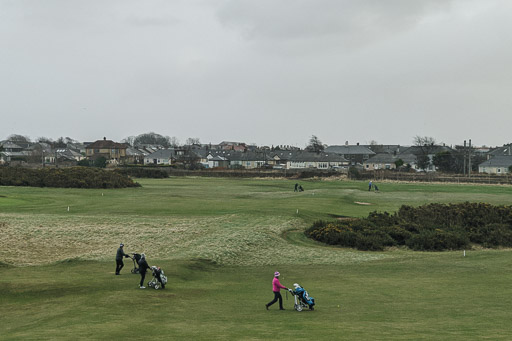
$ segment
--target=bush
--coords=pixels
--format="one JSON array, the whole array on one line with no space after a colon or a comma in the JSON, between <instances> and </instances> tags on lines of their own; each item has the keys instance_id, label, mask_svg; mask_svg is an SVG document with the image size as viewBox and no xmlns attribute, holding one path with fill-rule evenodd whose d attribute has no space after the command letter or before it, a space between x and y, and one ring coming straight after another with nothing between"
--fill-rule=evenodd
<instances>
[{"instance_id":1,"label":"bush","mask_svg":"<svg viewBox=\"0 0 512 341\"><path fill-rule=\"evenodd\" d=\"M169 174L165 170L153 167L126 167L124 168L116 169L116 173L117 172L126 176L141 178L168 178Z\"/></svg>"},{"instance_id":2,"label":"bush","mask_svg":"<svg viewBox=\"0 0 512 341\"><path fill-rule=\"evenodd\" d=\"M424 230L417 234L414 234L406 240L406 245L413 250L422 251L431 251L454 250L463 248L468 246L469 242L468 238L463 233L459 233L441 230L442 229L437 229L433 230Z\"/></svg>"},{"instance_id":3,"label":"bush","mask_svg":"<svg viewBox=\"0 0 512 341\"><path fill-rule=\"evenodd\" d=\"M29 169L17 167L0 168L0 186L20 186L43 187L76 188L115 188L136 187L140 185L124 175L111 171L101 169L84 167L58 168Z\"/></svg>"},{"instance_id":4,"label":"bush","mask_svg":"<svg viewBox=\"0 0 512 341\"><path fill-rule=\"evenodd\" d=\"M462 249L468 247L470 243L480 244L486 247L512 247L512 206L495 206L484 203L466 203L457 204L431 204L415 207L404 205L395 214L372 212L366 218L340 222L317 221L305 233L309 237L328 244L338 245L356 248L360 250L380 250L390 246L406 246L413 250L434 251Z\"/></svg>"},{"instance_id":5,"label":"bush","mask_svg":"<svg viewBox=\"0 0 512 341\"><path fill-rule=\"evenodd\" d=\"M484 237L482 244L487 247L500 247L498 246L507 247L512 247L512 229L510 225L500 224L490 224L485 226L485 229L487 233Z\"/></svg>"}]
</instances>

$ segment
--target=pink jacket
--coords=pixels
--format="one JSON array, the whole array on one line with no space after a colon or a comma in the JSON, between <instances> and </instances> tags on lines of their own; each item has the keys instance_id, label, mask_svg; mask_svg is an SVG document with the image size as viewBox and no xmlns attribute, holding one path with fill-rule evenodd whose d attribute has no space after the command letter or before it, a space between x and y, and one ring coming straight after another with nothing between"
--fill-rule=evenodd
<instances>
[{"instance_id":1,"label":"pink jacket","mask_svg":"<svg viewBox=\"0 0 512 341\"><path fill-rule=\"evenodd\" d=\"M279 279L276 277L275 276L272 282L273 290L273 292L279 292L281 288L282 289L286 289L286 287L280 284Z\"/></svg>"}]
</instances>

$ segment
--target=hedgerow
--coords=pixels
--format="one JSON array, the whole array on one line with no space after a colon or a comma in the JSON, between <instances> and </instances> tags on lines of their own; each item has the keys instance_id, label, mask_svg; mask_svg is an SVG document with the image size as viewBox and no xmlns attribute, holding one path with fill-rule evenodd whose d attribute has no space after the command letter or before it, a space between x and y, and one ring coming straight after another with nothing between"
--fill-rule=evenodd
<instances>
[{"instance_id":1,"label":"hedgerow","mask_svg":"<svg viewBox=\"0 0 512 341\"><path fill-rule=\"evenodd\" d=\"M74 188L115 188L136 187L140 185L125 175L115 172L102 169L85 167L57 168L30 169L18 167L0 167L0 186L20 186L43 187Z\"/></svg>"},{"instance_id":2,"label":"hedgerow","mask_svg":"<svg viewBox=\"0 0 512 341\"><path fill-rule=\"evenodd\" d=\"M477 244L486 247L512 247L512 206L496 206L485 203L471 203L467 202L459 204L431 204L415 207L404 205L396 213L390 214L386 212L371 212L366 218L331 222L317 221L305 232L307 236L321 242L332 245L338 245L365 250L382 250L390 246L405 246L413 250L432 251L453 250L466 248L473 244Z\"/></svg>"},{"instance_id":3,"label":"hedgerow","mask_svg":"<svg viewBox=\"0 0 512 341\"><path fill-rule=\"evenodd\" d=\"M154 167L123 167L125 168L116 169L116 172L125 175L138 178L169 178L169 173L162 169Z\"/></svg>"}]
</instances>

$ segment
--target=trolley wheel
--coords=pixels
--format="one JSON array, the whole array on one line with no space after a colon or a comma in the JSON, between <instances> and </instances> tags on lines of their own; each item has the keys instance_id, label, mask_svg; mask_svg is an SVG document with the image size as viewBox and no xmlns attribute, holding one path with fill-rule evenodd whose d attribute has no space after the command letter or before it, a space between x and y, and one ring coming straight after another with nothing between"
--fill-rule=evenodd
<instances>
[{"instance_id":1,"label":"trolley wheel","mask_svg":"<svg viewBox=\"0 0 512 341\"><path fill-rule=\"evenodd\" d=\"M160 287L161 286L157 283L155 284L154 285L154 289L158 290Z\"/></svg>"},{"instance_id":2,"label":"trolley wheel","mask_svg":"<svg viewBox=\"0 0 512 341\"><path fill-rule=\"evenodd\" d=\"M298 312L302 311L303 308L302 307L300 304L295 304L294 308L296 309L294 310L300 311Z\"/></svg>"},{"instance_id":3,"label":"trolley wheel","mask_svg":"<svg viewBox=\"0 0 512 341\"><path fill-rule=\"evenodd\" d=\"M154 283L152 282L148 282L148 287L153 287L154 285Z\"/></svg>"}]
</instances>

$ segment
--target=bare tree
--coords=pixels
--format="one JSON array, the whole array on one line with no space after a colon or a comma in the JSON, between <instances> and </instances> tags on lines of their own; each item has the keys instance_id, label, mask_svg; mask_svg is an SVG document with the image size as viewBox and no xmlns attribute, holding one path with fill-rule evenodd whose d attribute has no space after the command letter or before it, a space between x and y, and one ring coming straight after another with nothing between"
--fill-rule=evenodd
<instances>
[{"instance_id":1,"label":"bare tree","mask_svg":"<svg viewBox=\"0 0 512 341\"><path fill-rule=\"evenodd\" d=\"M317 136L313 135L312 135L306 148L307 151L315 152L318 153L324 150L326 148L325 147Z\"/></svg>"},{"instance_id":2,"label":"bare tree","mask_svg":"<svg viewBox=\"0 0 512 341\"><path fill-rule=\"evenodd\" d=\"M135 146L134 145L135 136L131 136L127 137L120 141L123 143L125 143L131 146Z\"/></svg>"},{"instance_id":3,"label":"bare tree","mask_svg":"<svg viewBox=\"0 0 512 341\"><path fill-rule=\"evenodd\" d=\"M178 139L179 138L177 138L173 136L174 137L168 137L169 143L171 147L178 147L180 143Z\"/></svg>"},{"instance_id":4,"label":"bare tree","mask_svg":"<svg viewBox=\"0 0 512 341\"><path fill-rule=\"evenodd\" d=\"M191 138L187 138L186 143L186 145L199 145L200 143L200 139L198 138L193 138L189 137Z\"/></svg>"},{"instance_id":5,"label":"bare tree","mask_svg":"<svg viewBox=\"0 0 512 341\"><path fill-rule=\"evenodd\" d=\"M49 145L53 145L54 141L50 138L44 137L40 137L36 139L36 142L41 143L45 143Z\"/></svg>"},{"instance_id":6,"label":"bare tree","mask_svg":"<svg viewBox=\"0 0 512 341\"><path fill-rule=\"evenodd\" d=\"M413 142L415 146L419 148L419 155L417 155L418 160L417 161L418 167L425 170L431 165L431 161L429 155L434 151L436 143L435 139L432 137L424 136L422 137L418 135L413 138Z\"/></svg>"},{"instance_id":7,"label":"bare tree","mask_svg":"<svg viewBox=\"0 0 512 341\"><path fill-rule=\"evenodd\" d=\"M422 137L418 135L416 135L413 139L413 144L416 146L428 146L432 145L432 146L436 144L436 140L432 137L424 136Z\"/></svg>"},{"instance_id":8,"label":"bare tree","mask_svg":"<svg viewBox=\"0 0 512 341\"><path fill-rule=\"evenodd\" d=\"M17 134L13 134L9 136L8 136L7 140L16 143L29 143L31 142L29 137Z\"/></svg>"}]
</instances>

